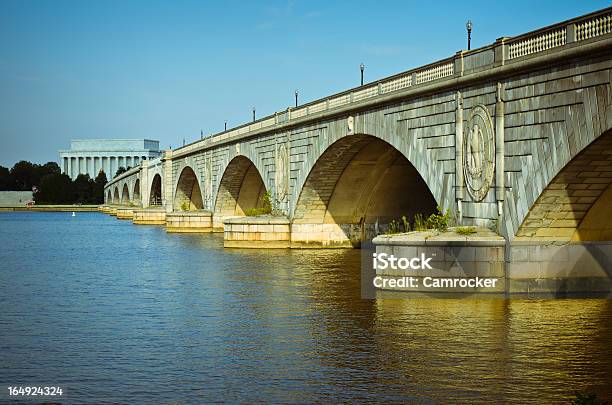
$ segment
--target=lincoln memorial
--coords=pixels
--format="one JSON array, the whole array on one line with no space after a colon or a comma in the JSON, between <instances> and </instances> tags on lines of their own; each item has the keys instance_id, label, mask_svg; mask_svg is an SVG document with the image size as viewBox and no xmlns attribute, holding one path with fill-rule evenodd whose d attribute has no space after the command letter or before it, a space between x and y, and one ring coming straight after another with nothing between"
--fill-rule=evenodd
<instances>
[{"instance_id":1,"label":"lincoln memorial","mask_svg":"<svg viewBox=\"0 0 612 405\"><path fill-rule=\"evenodd\" d=\"M119 167L137 166L143 160L154 158L160 156L159 141L143 139L89 139L87 140L72 140L70 150L59 150L61 170L73 179L80 174L87 174L94 179L102 168L106 174L108 179L112 178Z\"/></svg>"}]
</instances>

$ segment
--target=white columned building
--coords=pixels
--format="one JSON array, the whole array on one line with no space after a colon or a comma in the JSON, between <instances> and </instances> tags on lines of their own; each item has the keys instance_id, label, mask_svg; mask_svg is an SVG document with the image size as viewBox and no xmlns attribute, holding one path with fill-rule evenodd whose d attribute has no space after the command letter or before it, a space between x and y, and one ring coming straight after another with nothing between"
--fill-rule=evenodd
<instances>
[{"instance_id":1,"label":"white columned building","mask_svg":"<svg viewBox=\"0 0 612 405\"><path fill-rule=\"evenodd\" d=\"M161 154L159 150L159 141L144 139L88 139L86 140L72 140L70 150L59 150L60 159L59 163L61 171L74 179L80 174L88 174L92 179L96 177L100 170L104 171L109 181L120 167L137 166L141 161L158 157Z\"/></svg>"}]
</instances>

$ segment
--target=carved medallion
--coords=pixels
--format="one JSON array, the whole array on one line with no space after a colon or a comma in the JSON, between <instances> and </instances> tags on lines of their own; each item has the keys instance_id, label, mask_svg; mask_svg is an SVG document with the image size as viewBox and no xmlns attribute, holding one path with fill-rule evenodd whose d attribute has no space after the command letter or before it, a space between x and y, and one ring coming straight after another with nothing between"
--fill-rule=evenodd
<instances>
[{"instance_id":1,"label":"carved medallion","mask_svg":"<svg viewBox=\"0 0 612 405\"><path fill-rule=\"evenodd\" d=\"M492 120L487 108L483 105L477 105L472 110L468 118L467 125L464 131L464 171L467 188L474 201L482 201L485 197L491 185L494 174L495 166L495 148L494 129Z\"/></svg>"},{"instance_id":2,"label":"carved medallion","mask_svg":"<svg viewBox=\"0 0 612 405\"><path fill-rule=\"evenodd\" d=\"M277 145L276 154L276 170L275 177L276 197L278 201L282 201L286 196L288 192L288 174L289 162L288 151L285 143Z\"/></svg>"}]
</instances>

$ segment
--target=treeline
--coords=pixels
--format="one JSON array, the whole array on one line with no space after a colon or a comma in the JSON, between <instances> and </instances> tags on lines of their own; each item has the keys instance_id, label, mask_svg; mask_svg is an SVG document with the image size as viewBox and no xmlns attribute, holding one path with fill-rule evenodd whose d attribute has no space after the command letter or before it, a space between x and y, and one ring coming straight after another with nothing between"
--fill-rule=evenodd
<instances>
[{"instance_id":1,"label":"treeline","mask_svg":"<svg viewBox=\"0 0 612 405\"><path fill-rule=\"evenodd\" d=\"M58 164L54 162L49 162L43 165L34 164L26 161L20 161L10 169L0 166L0 191L33 191L33 196L36 204L100 204L104 202L104 186L107 182L107 177L103 170L99 172L95 179L91 179L88 174L81 174L72 181L68 175L62 174Z\"/></svg>"}]
</instances>

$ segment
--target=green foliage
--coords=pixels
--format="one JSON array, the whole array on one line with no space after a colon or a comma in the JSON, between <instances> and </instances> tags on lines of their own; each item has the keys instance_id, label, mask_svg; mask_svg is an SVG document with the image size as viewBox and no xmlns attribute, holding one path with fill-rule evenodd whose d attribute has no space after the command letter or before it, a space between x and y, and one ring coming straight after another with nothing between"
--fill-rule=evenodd
<instances>
[{"instance_id":1,"label":"green foliage","mask_svg":"<svg viewBox=\"0 0 612 405\"><path fill-rule=\"evenodd\" d=\"M13 189L14 185L14 180L10 174L10 172L8 168L1 166L0 167L0 191L9 191Z\"/></svg>"},{"instance_id":2,"label":"green foliage","mask_svg":"<svg viewBox=\"0 0 612 405\"><path fill-rule=\"evenodd\" d=\"M245 215L248 216L257 216L269 214L264 208L250 208L245 211Z\"/></svg>"},{"instance_id":3,"label":"green foliage","mask_svg":"<svg viewBox=\"0 0 612 405\"><path fill-rule=\"evenodd\" d=\"M416 213L414 217L414 230L417 231L425 231L427 228L426 220L424 218L423 214L419 213Z\"/></svg>"},{"instance_id":4,"label":"green foliage","mask_svg":"<svg viewBox=\"0 0 612 405\"><path fill-rule=\"evenodd\" d=\"M260 207L256 207L248 209L244 212L246 216L253 216L268 215L272 213L272 206L271 195L267 190L262 196L260 202Z\"/></svg>"},{"instance_id":5,"label":"green foliage","mask_svg":"<svg viewBox=\"0 0 612 405\"><path fill-rule=\"evenodd\" d=\"M186 201L183 201L180 207L182 211L189 211L190 209L190 203Z\"/></svg>"},{"instance_id":6,"label":"green foliage","mask_svg":"<svg viewBox=\"0 0 612 405\"><path fill-rule=\"evenodd\" d=\"M606 401L604 401L597 399L597 395L592 393L591 394L577 393L576 394L576 398L572 400L571 404L574 405L606 405L609 403Z\"/></svg>"},{"instance_id":7,"label":"green foliage","mask_svg":"<svg viewBox=\"0 0 612 405\"><path fill-rule=\"evenodd\" d=\"M434 229L440 232L445 232L448 228L450 224L451 220L450 212L448 210L445 214L441 207L437 206L437 213L434 213L425 219L422 213L415 214L414 219L414 231L424 231L430 229Z\"/></svg>"},{"instance_id":8,"label":"green foliage","mask_svg":"<svg viewBox=\"0 0 612 405\"><path fill-rule=\"evenodd\" d=\"M407 218L404 214L401 218L404 229L404 232L410 232L411 229L409 220Z\"/></svg>"},{"instance_id":9,"label":"green foliage","mask_svg":"<svg viewBox=\"0 0 612 405\"><path fill-rule=\"evenodd\" d=\"M49 174L60 174L60 169L56 162L49 162L43 165L34 164L27 161L17 162L9 172L7 168L0 167L0 190L17 191L30 191L35 187L40 185L42 178Z\"/></svg>"},{"instance_id":10,"label":"green foliage","mask_svg":"<svg viewBox=\"0 0 612 405\"><path fill-rule=\"evenodd\" d=\"M72 182L69 176L65 174L59 174L55 173L53 174L49 174L43 177L34 195L34 199L37 204L71 204L75 202L72 184Z\"/></svg>"},{"instance_id":11,"label":"green foliage","mask_svg":"<svg viewBox=\"0 0 612 405\"><path fill-rule=\"evenodd\" d=\"M459 227L455 228L455 232L462 235L467 235L472 234L477 232L475 227L471 227L467 226L468 227Z\"/></svg>"},{"instance_id":12,"label":"green foliage","mask_svg":"<svg viewBox=\"0 0 612 405\"><path fill-rule=\"evenodd\" d=\"M400 219L396 220L394 219L390 221L384 234L397 234L403 232L410 232L411 228L406 216L404 214Z\"/></svg>"},{"instance_id":13,"label":"green foliage","mask_svg":"<svg viewBox=\"0 0 612 405\"><path fill-rule=\"evenodd\" d=\"M269 191L267 191L263 194L262 199L262 209L264 210L265 214L270 214L272 211L272 206L271 195Z\"/></svg>"},{"instance_id":14,"label":"green foliage","mask_svg":"<svg viewBox=\"0 0 612 405\"><path fill-rule=\"evenodd\" d=\"M399 221L393 220L388 224L388 227L385 233L386 234L396 234L400 232L400 225Z\"/></svg>"},{"instance_id":15,"label":"green foliage","mask_svg":"<svg viewBox=\"0 0 612 405\"><path fill-rule=\"evenodd\" d=\"M498 220L496 219L492 219L488 227L491 231L496 232L497 232L498 222Z\"/></svg>"},{"instance_id":16,"label":"green foliage","mask_svg":"<svg viewBox=\"0 0 612 405\"><path fill-rule=\"evenodd\" d=\"M106 182L106 175L101 171L94 182L87 174L80 174L73 182L67 174L52 173L45 175L41 180L39 185L34 193L34 199L37 204L72 204L76 203L83 204L101 204L104 200L104 186Z\"/></svg>"},{"instance_id":17,"label":"green foliage","mask_svg":"<svg viewBox=\"0 0 612 405\"><path fill-rule=\"evenodd\" d=\"M120 166L116 172L114 177L116 177L126 172L130 169L130 167L126 168L122 166L121 167Z\"/></svg>"},{"instance_id":18,"label":"green foliage","mask_svg":"<svg viewBox=\"0 0 612 405\"><path fill-rule=\"evenodd\" d=\"M105 172L102 170L100 170L94 181L93 194L92 198L92 202L96 204L102 204L104 201L104 187L107 182L107 178Z\"/></svg>"},{"instance_id":19,"label":"green foliage","mask_svg":"<svg viewBox=\"0 0 612 405\"><path fill-rule=\"evenodd\" d=\"M31 162L25 161L18 161L13 167L10 172L10 174L13 179L16 190L23 191L30 190L33 184L34 170L34 166Z\"/></svg>"},{"instance_id":20,"label":"green foliage","mask_svg":"<svg viewBox=\"0 0 612 405\"><path fill-rule=\"evenodd\" d=\"M437 208L437 213L432 213L427 219L426 223L428 229L435 229L441 232L445 232L449 225L450 219L450 215L448 211L445 214L439 205Z\"/></svg>"}]
</instances>

